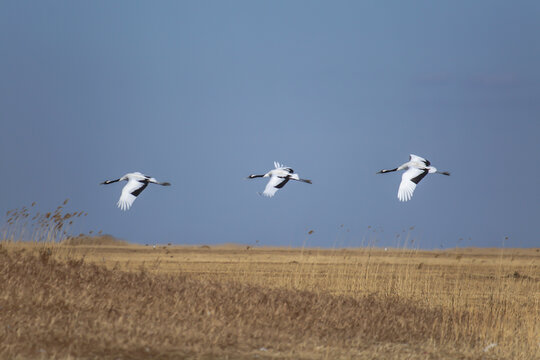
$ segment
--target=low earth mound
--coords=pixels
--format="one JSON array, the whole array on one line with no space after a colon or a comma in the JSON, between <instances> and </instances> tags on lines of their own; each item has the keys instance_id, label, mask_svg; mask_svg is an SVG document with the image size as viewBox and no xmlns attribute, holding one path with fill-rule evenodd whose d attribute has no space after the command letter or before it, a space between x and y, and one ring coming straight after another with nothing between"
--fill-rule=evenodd
<instances>
[{"instance_id":1,"label":"low earth mound","mask_svg":"<svg viewBox=\"0 0 540 360\"><path fill-rule=\"evenodd\" d=\"M152 274L141 268L139 272L126 272L86 263L82 260L57 261L53 259L52 250L43 248L37 256L24 251L8 251L0 248L0 358L91 358L96 359L243 358L325 358L329 359L372 358L414 359L469 358L461 351L459 356L436 344L443 340L437 336L448 332L449 321L441 311L422 309L407 301L373 296L358 299L301 291L272 289L235 283L198 280L186 275L170 275Z\"/></svg>"},{"instance_id":2,"label":"low earth mound","mask_svg":"<svg viewBox=\"0 0 540 360\"><path fill-rule=\"evenodd\" d=\"M111 235L104 234L106 235L87 236L87 235L72 237L67 238L60 243L63 245L68 245L72 246L83 245L94 246L105 245L109 245L124 246L129 245L127 241L119 239Z\"/></svg>"}]
</instances>

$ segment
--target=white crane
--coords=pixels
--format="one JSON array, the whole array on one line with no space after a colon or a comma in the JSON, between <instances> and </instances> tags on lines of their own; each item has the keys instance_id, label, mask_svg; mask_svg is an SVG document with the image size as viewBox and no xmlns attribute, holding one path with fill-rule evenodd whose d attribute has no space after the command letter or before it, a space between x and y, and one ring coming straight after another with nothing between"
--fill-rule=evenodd
<instances>
[{"instance_id":1,"label":"white crane","mask_svg":"<svg viewBox=\"0 0 540 360\"><path fill-rule=\"evenodd\" d=\"M147 176L139 172L132 172L134 173L129 173L118 179L114 180L106 180L100 184L109 184L121 181L127 180L127 184L123 187L121 195L118 201L117 206L124 211L129 209L132 205L138 195L147 187L149 183L152 183L164 186L170 186L170 183L166 182L158 182L155 178Z\"/></svg>"},{"instance_id":2,"label":"white crane","mask_svg":"<svg viewBox=\"0 0 540 360\"><path fill-rule=\"evenodd\" d=\"M417 185L428 173L437 173L449 176L451 173L444 171L439 171L434 167L433 167L429 161L421 157L411 154L410 155L409 161L396 168L388 170L381 170L376 174L405 170L402 176L402 180L400 184L397 197L402 202L410 200Z\"/></svg>"},{"instance_id":3,"label":"white crane","mask_svg":"<svg viewBox=\"0 0 540 360\"><path fill-rule=\"evenodd\" d=\"M299 175L295 173L293 169L284 166L278 162L274 162L275 169L271 170L265 174L261 175L249 175L248 179L263 177L270 177L270 179L266 186L264 192L261 194L268 197L272 197L280 189L290 180L294 180L312 184L311 180L303 179L299 178Z\"/></svg>"}]
</instances>

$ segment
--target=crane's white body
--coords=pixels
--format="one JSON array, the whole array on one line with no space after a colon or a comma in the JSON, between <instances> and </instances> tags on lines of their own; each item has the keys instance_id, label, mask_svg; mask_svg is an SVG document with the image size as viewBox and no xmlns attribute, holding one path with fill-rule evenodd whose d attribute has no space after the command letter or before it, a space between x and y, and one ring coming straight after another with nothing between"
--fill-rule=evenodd
<instances>
[{"instance_id":1,"label":"crane's white body","mask_svg":"<svg viewBox=\"0 0 540 360\"><path fill-rule=\"evenodd\" d=\"M437 173L449 176L451 173L444 171L439 171L434 167L433 167L429 161L419 156L410 153L409 161L394 169L380 171L377 173L384 173L396 171L406 170L402 176L402 180L399 187L397 196L400 201L404 202L411 199L418 183L429 173Z\"/></svg>"},{"instance_id":2,"label":"crane's white body","mask_svg":"<svg viewBox=\"0 0 540 360\"><path fill-rule=\"evenodd\" d=\"M129 209L139 194L147 187L149 183L152 183L164 186L170 186L170 183L166 182L161 183L154 178L143 174L139 172L132 172L134 173L129 173L118 179L114 180L107 180L100 184L108 184L120 181L127 181L127 184L123 187L121 195L117 203L117 205L120 209L125 211Z\"/></svg>"},{"instance_id":3,"label":"crane's white body","mask_svg":"<svg viewBox=\"0 0 540 360\"><path fill-rule=\"evenodd\" d=\"M248 178L250 179L260 177L269 177L270 179L261 195L269 197L273 197L277 191L283 187L289 180L293 180L307 183L312 184L311 180L301 179L298 174L294 173L294 170L281 164L274 162L275 168L271 170L265 174L261 175L249 175Z\"/></svg>"}]
</instances>

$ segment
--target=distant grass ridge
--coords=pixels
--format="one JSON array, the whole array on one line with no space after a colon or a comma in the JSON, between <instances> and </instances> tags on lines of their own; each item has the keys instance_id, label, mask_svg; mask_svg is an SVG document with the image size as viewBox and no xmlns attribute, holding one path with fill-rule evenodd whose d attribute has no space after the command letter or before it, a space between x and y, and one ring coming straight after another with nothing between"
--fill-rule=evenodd
<instances>
[{"instance_id":1,"label":"distant grass ridge","mask_svg":"<svg viewBox=\"0 0 540 360\"><path fill-rule=\"evenodd\" d=\"M104 235L98 235L92 236L86 235L74 237L68 237L61 242L62 245L77 246L81 245L96 246L110 245L111 246L127 246L128 242L124 240L119 239L111 235L106 234Z\"/></svg>"}]
</instances>

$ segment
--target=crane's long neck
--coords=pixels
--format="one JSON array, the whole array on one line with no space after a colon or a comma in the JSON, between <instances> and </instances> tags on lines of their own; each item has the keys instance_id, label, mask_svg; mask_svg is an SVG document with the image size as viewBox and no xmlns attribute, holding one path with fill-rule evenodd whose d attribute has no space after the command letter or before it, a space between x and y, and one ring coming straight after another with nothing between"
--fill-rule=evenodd
<instances>
[{"instance_id":1,"label":"crane's long neck","mask_svg":"<svg viewBox=\"0 0 540 360\"><path fill-rule=\"evenodd\" d=\"M395 169L384 169L379 171L378 173L384 173L393 172L401 169L397 168L393 168Z\"/></svg>"},{"instance_id":2,"label":"crane's long neck","mask_svg":"<svg viewBox=\"0 0 540 360\"><path fill-rule=\"evenodd\" d=\"M258 175L256 174L251 174L253 175L250 175L247 177L251 179L256 178L264 177L267 175L265 174Z\"/></svg>"},{"instance_id":3,"label":"crane's long neck","mask_svg":"<svg viewBox=\"0 0 540 360\"><path fill-rule=\"evenodd\" d=\"M101 183L102 184L109 184L117 182L121 180L122 179L117 179L113 180L107 180Z\"/></svg>"}]
</instances>

